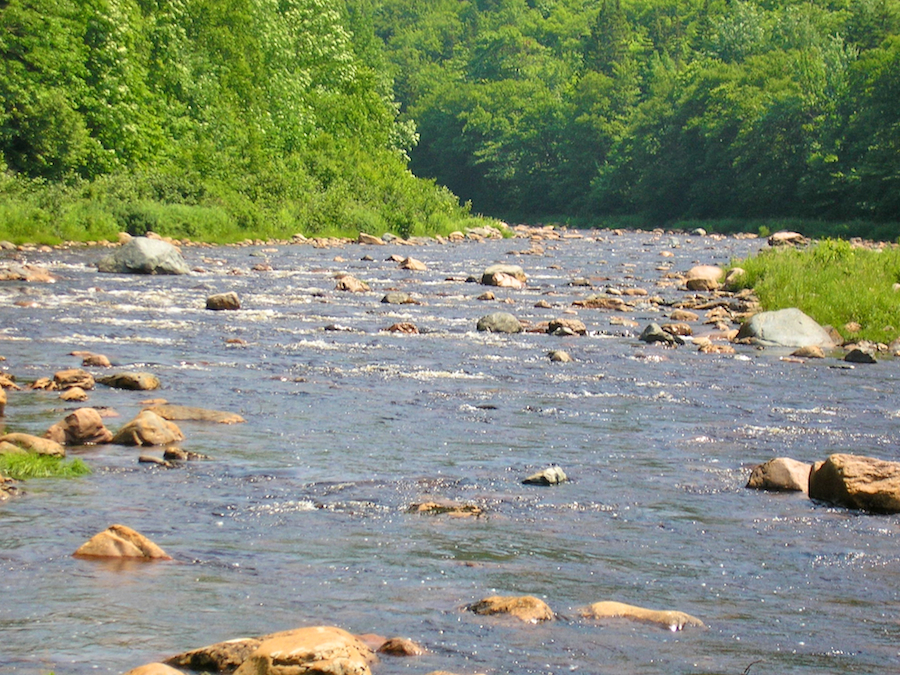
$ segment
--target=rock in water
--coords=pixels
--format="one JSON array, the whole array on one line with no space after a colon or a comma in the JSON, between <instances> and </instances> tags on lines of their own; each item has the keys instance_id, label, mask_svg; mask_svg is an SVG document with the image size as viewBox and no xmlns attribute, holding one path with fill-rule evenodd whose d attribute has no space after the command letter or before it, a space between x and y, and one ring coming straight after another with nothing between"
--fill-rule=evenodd
<instances>
[{"instance_id":1,"label":"rock in water","mask_svg":"<svg viewBox=\"0 0 900 675\"><path fill-rule=\"evenodd\" d=\"M122 445L133 445L138 446L151 445L166 445L183 440L184 436L177 425L148 410L144 410L120 430L112 439L112 443Z\"/></svg>"},{"instance_id":2,"label":"rock in water","mask_svg":"<svg viewBox=\"0 0 900 675\"><path fill-rule=\"evenodd\" d=\"M496 264L486 268L483 272L481 279L481 285L498 286L508 283L505 278L512 277L517 283L516 287L523 287L527 282L527 276L521 266L506 264Z\"/></svg>"},{"instance_id":3,"label":"rock in water","mask_svg":"<svg viewBox=\"0 0 900 675\"><path fill-rule=\"evenodd\" d=\"M664 331L658 324L652 322L645 327L639 338L642 341L649 343L661 342L669 346L684 345L684 340L680 337Z\"/></svg>"},{"instance_id":4,"label":"rock in water","mask_svg":"<svg viewBox=\"0 0 900 675\"><path fill-rule=\"evenodd\" d=\"M613 601L603 601L592 604L581 612L583 617L600 619L607 618L624 618L655 623L664 626L673 631L680 630L686 626L706 627L702 621L684 612L668 610L654 610Z\"/></svg>"},{"instance_id":5,"label":"rock in water","mask_svg":"<svg viewBox=\"0 0 900 675\"><path fill-rule=\"evenodd\" d=\"M522 332L523 328L518 319L512 314L505 312L497 312L480 318L477 323L476 327L478 331L483 332L506 333L513 334Z\"/></svg>"},{"instance_id":6,"label":"rock in water","mask_svg":"<svg viewBox=\"0 0 900 675\"><path fill-rule=\"evenodd\" d=\"M136 531L124 525L116 524L97 534L75 551L74 556L78 557L101 558L136 558L148 560L171 560L170 556L154 543Z\"/></svg>"},{"instance_id":7,"label":"rock in water","mask_svg":"<svg viewBox=\"0 0 900 675\"><path fill-rule=\"evenodd\" d=\"M237 292L230 292L214 294L207 297L206 302L206 309L216 311L230 311L239 310L241 306Z\"/></svg>"},{"instance_id":8,"label":"rock in water","mask_svg":"<svg viewBox=\"0 0 900 675\"><path fill-rule=\"evenodd\" d=\"M258 638L237 638L179 654L170 658L166 659L165 663L171 666L204 672L231 672L238 668L262 643Z\"/></svg>"},{"instance_id":9,"label":"rock in water","mask_svg":"<svg viewBox=\"0 0 900 675\"><path fill-rule=\"evenodd\" d=\"M480 615L487 615L506 614L528 623L534 623L555 619L555 614L545 602L533 596L490 596L467 607L468 610Z\"/></svg>"},{"instance_id":10,"label":"rock in water","mask_svg":"<svg viewBox=\"0 0 900 675\"><path fill-rule=\"evenodd\" d=\"M522 484L542 485L546 486L559 484L567 481L568 479L564 471L558 466L553 465L524 479Z\"/></svg>"},{"instance_id":11,"label":"rock in water","mask_svg":"<svg viewBox=\"0 0 900 675\"><path fill-rule=\"evenodd\" d=\"M748 488L754 489L808 492L809 480L811 465L788 458L787 457L775 458L753 468L747 484Z\"/></svg>"},{"instance_id":12,"label":"rock in water","mask_svg":"<svg viewBox=\"0 0 900 675\"><path fill-rule=\"evenodd\" d=\"M6 442L23 449L31 453L56 457L65 457L66 453L65 448L58 443L52 440L23 433L10 433L0 437L0 442Z\"/></svg>"},{"instance_id":13,"label":"rock in water","mask_svg":"<svg viewBox=\"0 0 900 675\"><path fill-rule=\"evenodd\" d=\"M188 274L190 270L178 249L174 246L161 240L144 237L134 237L115 252L99 261L97 266L100 272L126 274L169 274L173 275Z\"/></svg>"},{"instance_id":14,"label":"rock in water","mask_svg":"<svg viewBox=\"0 0 900 675\"><path fill-rule=\"evenodd\" d=\"M234 675L371 675L370 665L377 658L372 650L360 640L348 632L336 627L309 627L274 634L267 637L236 671Z\"/></svg>"},{"instance_id":15,"label":"rock in water","mask_svg":"<svg viewBox=\"0 0 900 675\"><path fill-rule=\"evenodd\" d=\"M747 338L756 343L766 346L798 347L817 346L827 349L833 348L834 344L828 332L814 320L795 307L771 312L762 312L755 315L742 325L736 339Z\"/></svg>"},{"instance_id":16,"label":"rock in water","mask_svg":"<svg viewBox=\"0 0 900 675\"><path fill-rule=\"evenodd\" d=\"M155 375L145 372L126 372L98 378L98 382L112 388L131 390L153 390L160 387L160 381Z\"/></svg>"},{"instance_id":17,"label":"rock in water","mask_svg":"<svg viewBox=\"0 0 900 675\"><path fill-rule=\"evenodd\" d=\"M65 417L63 421L53 425L47 430L46 437L62 445L84 445L109 443L114 435L106 428L98 411L92 408L80 408Z\"/></svg>"},{"instance_id":18,"label":"rock in water","mask_svg":"<svg viewBox=\"0 0 900 675\"><path fill-rule=\"evenodd\" d=\"M838 453L830 455L827 460L814 465L809 477L809 495L811 499L821 500L850 508L880 513L900 513L900 462L885 461L865 456Z\"/></svg>"}]
</instances>

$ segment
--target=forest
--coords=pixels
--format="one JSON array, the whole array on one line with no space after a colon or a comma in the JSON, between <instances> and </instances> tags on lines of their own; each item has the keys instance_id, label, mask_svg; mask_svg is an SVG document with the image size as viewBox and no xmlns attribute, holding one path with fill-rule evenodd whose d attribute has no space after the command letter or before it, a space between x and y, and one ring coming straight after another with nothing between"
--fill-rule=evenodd
<instances>
[{"instance_id":1,"label":"forest","mask_svg":"<svg viewBox=\"0 0 900 675\"><path fill-rule=\"evenodd\" d=\"M691 221L805 220L855 224L897 238L900 203L900 0L10 0L0 3L0 150L0 235L51 227L60 237L152 229L202 238L345 230L408 234L444 231L480 214L508 220L602 224L609 218L654 225Z\"/></svg>"}]
</instances>

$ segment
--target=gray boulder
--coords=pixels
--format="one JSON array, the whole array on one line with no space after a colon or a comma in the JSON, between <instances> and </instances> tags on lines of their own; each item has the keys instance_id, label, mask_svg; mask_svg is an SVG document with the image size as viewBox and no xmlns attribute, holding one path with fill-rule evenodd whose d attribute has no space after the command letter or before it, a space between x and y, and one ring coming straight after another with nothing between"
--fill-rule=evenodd
<instances>
[{"instance_id":1,"label":"gray boulder","mask_svg":"<svg viewBox=\"0 0 900 675\"><path fill-rule=\"evenodd\" d=\"M665 331L657 324L652 322L645 327L639 338L642 341L649 343L661 342L669 346L682 345L686 343L681 337Z\"/></svg>"},{"instance_id":2,"label":"gray boulder","mask_svg":"<svg viewBox=\"0 0 900 675\"><path fill-rule=\"evenodd\" d=\"M504 333L508 333L512 334L522 332L523 328L519 320L512 314L505 312L496 312L480 318L477 323L477 330L483 332Z\"/></svg>"},{"instance_id":3,"label":"gray boulder","mask_svg":"<svg viewBox=\"0 0 900 675\"><path fill-rule=\"evenodd\" d=\"M758 313L742 325L737 335L737 339L749 339L751 342L765 346L797 347L816 346L828 349L834 347L833 341L827 331L814 320L795 307L782 310Z\"/></svg>"},{"instance_id":4,"label":"gray boulder","mask_svg":"<svg viewBox=\"0 0 900 675\"><path fill-rule=\"evenodd\" d=\"M190 271L179 250L174 246L161 240L142 237L135 237L121 247L112 254L100 260L97 265L99 272L126 274L186 274Z\"/></svg>"}]
</instances>

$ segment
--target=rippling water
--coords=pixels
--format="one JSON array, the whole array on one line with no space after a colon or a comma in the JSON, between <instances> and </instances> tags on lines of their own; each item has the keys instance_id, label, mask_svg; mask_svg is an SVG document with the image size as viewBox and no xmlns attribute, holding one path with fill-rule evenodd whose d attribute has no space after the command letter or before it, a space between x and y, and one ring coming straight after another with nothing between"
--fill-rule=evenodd
<instances>
[{"instance_id":1,"label":"rippling water","mask_svg":"<svg viewBox=\"0 0 900 675\"><path fill-rule=\"evenodd\" d=\"M561 317L573 300L605 287L639 286L672 301L684 292L656 285L666 272L746 256L760 243L640 233L545 242L545 256L507 256L529 246L520 240L444 246L317 249L306 247L184 249L189 265L203 270L184 277L101 276L90 267L102 252L85 250L28 255L60 276L56 285L0 287L0 350L8 370L26 381L81 363L68 352L80 349L106 354L119 368L151 370L164 382L158 394L171 402L239 412L248 423L229 427L182 421L186 448L215 458L168 470L137 465L137 450L115 446L73 448L95 471L81 480L30 480L26 495L0 507L0 673L115 673L216 641L316 624L415 639L431 650L425 657L382 659L374 673L635 673L895 673L900 663L898 517L862 515L814 503L800 495L753 492L743 488L752 465L783 454L809 463L841 450L898 460L898 365L893 361L847 369L782 361L780 352L741 348L737 355L703 355L689 346L667 351L638 342L639 329L611 324L613 316L659 322L666 316L647 303L626 314L579 309L590 335L565 338L536 334L500 336L474 332L478 316L504 310L532 322ZM172 563L115 565L73 559L69 554L93 534L118 521L146 534L175 558ZM709 627L673 633L642 623L582 621L577 608L604 599L689 612ZM562 615L558 622L534 626L463 613L463 606L490 594L536 594ZM7 429L39 434L73 407L51 393L10 392ZM463 280L495 262L521 263L530 277L526 291L495 290L497 302L475 300L486 289ZM476 520L408 515L406 506L429 497L477 503L488 515ZM106 422L113 430L137 413L146 394L97 388L86 405L113 407L122 416ZM555 461L573 480L554 489L521 485L521 478ZM207 312L205 296L231 289L241 295L241 312ZM337 293L332 276L344 270L370 282L371 294ZM390 254L412 255L428 264L428 272L399 271ZM380 304L385 291L410 291L421 305ZM421 335L396 335L382 330L399 321L414 322ZM575 363L550 363L546 352L567 349ZM577 277L590 278L595 289L569 285ZM273 271L251 271L261 261Z\"/></svg>"}]
</instances>

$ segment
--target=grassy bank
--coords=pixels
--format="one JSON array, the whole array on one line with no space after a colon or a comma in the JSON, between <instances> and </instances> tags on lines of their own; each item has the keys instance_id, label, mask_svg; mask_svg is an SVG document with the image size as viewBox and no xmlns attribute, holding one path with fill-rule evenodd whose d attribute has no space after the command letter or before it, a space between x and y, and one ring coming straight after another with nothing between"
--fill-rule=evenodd
<instances>
[{"instance_id":1,"label":"grassy bank","mask_svg":"<svg viewBox=\"0 0 900 675\"><path fill-rule=\"evenodd\" d=\"M834 326L846 340L859 338L888 344L900 335L900 291L894 289L894 284L900 283L900 249L893 247L878 249L854 247L847 241L826 239L806 249L782 248L765 249L755 257L735 262L735 266L745 269L747 274L740 279L740 286L755 289L764 309L775 310L793 307L799 308L821 324ZM861 326L858 332L849 331L845 326L852 321Z\"/></svg>"},{"instance_id":2,"label":"grassy bank","mask_svg":"<svg viewBox=\"0 0 900 675\"><path fill-rule=\"evenodd\" d=\"M29 453L25 454L0 454L0 474L16 480L25 480L33 478L60 477L68 478L86 475L91 473L90 468L80 459L69 460L43 455Z\"/></svg>"}]
</instances>

